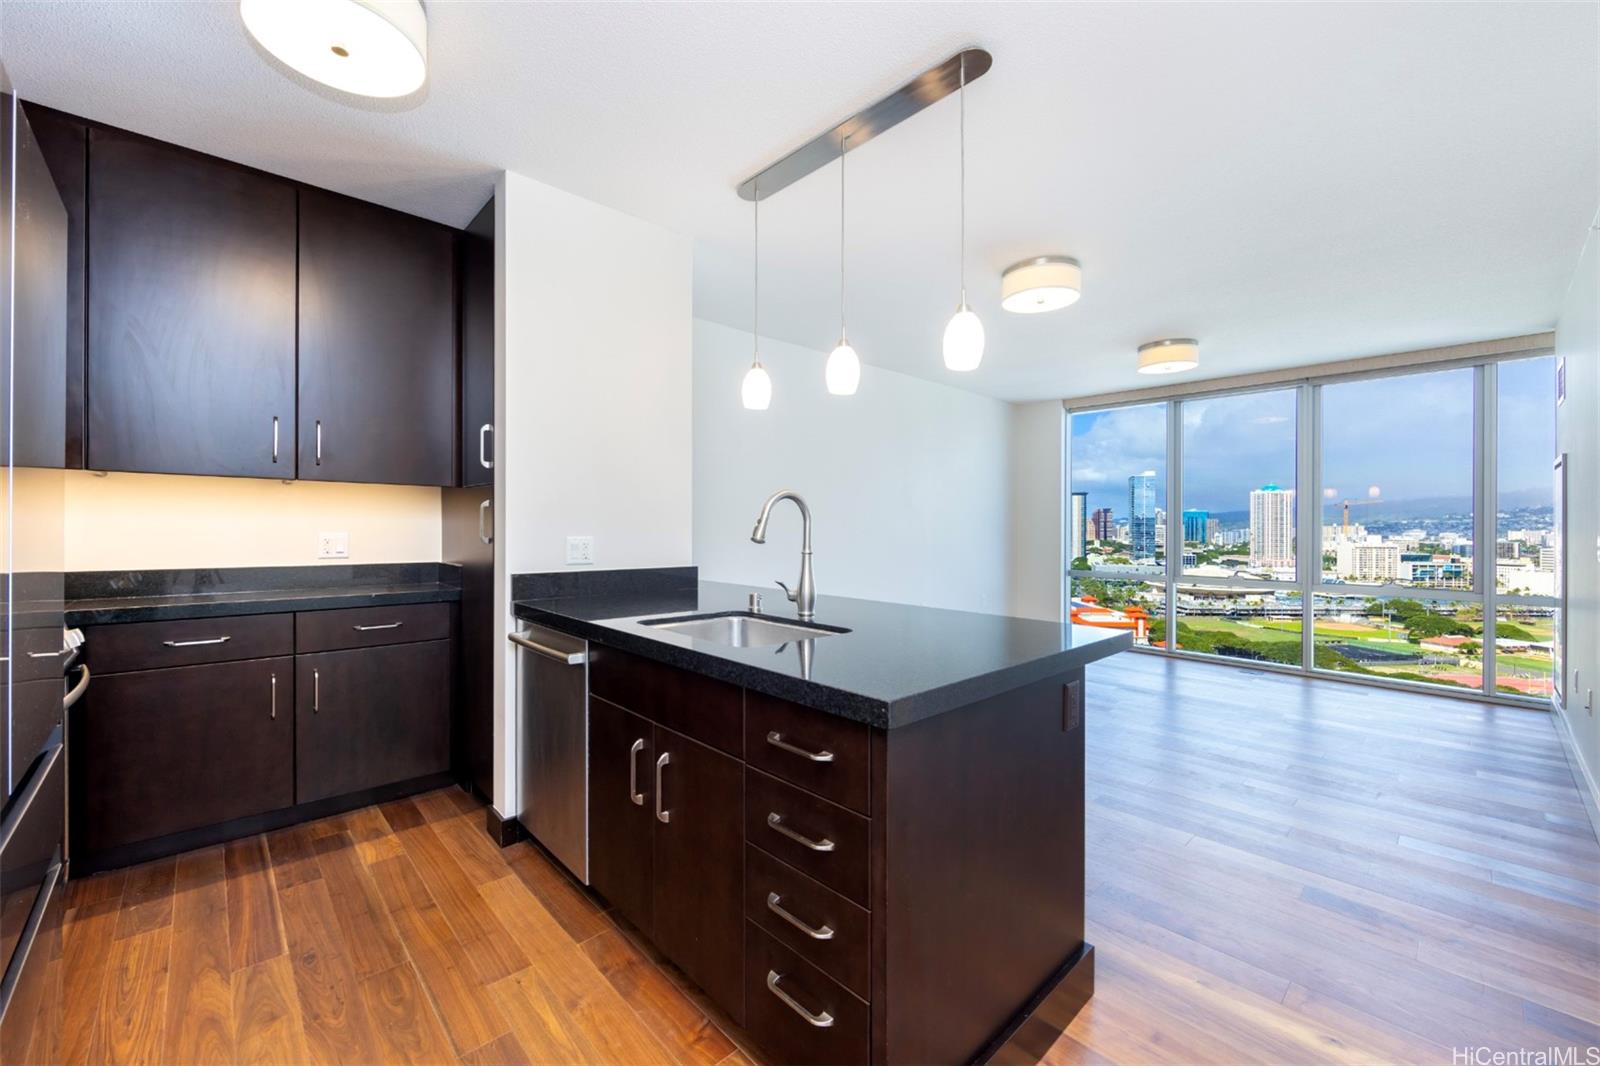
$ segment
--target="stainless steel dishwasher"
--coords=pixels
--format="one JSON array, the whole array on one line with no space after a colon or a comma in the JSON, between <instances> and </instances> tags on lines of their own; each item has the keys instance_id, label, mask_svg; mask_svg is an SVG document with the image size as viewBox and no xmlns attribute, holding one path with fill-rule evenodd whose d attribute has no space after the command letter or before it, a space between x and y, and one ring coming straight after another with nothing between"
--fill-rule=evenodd
<instances>
[{"instance_id":1,"label":"stainless steel dishwasher","mask_svg":"<svg viewBox=\"0 0 1600 1066\"><path fill-rule=\"evenodd\" d=\"M518 815L521 825L586 885L588 881L588 759L587 642L556 631L530 624L508 638L520 649L517 658L519 732L518 769L521 808Z\"/></svg>"}]
</instances>

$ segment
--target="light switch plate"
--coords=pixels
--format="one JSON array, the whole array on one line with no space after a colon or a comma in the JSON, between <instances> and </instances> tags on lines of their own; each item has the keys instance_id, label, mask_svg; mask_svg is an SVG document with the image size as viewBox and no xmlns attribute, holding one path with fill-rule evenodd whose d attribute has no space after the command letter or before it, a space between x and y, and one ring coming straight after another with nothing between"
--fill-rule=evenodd
<instances>
[{"instance_id":1,"label":"light switch plate","mask_svg":"<svg viewBox=\"0 0 1600 1066\"><path fill-rule=\"evenodd\" d=\"M340 559L349 557L349 532L323 532L318 534L318 551L317 558L322 559Z\"/></svg>"},{"instance_id":2,"label":"light switch plate","mask_svg":"<svg viewBox=\"0 0 1600 1066\"><path fill-rule=\"evenodd\" d=\"M566 564L571 565L589 565L595 562L594 537L586 535L569 535L566 540Z\"/></svg>"}]
</instances>

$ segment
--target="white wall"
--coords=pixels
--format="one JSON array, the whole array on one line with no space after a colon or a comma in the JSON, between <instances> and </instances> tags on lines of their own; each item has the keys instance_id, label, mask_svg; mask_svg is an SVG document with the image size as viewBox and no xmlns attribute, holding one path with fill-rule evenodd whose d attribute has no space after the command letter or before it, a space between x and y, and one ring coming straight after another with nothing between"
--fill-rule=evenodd
<instances>
[{"instance_id":1,"label":"white wall","mask_svg":"<svg viewBox=\"0 0 1600 1066\"><path fill-rule=\"evenodd\" d=\"M1010 614L1055 621L1063 618L1066 467L1065 462L1065 409L1057 400L1015 406L1011 442L1010 511L1012 526L1012 563L1010 571Z\"/></svg>"},{"instance_id":2,"label":"white wall","mask_svg":"<svg viewBox=\"0 0 1600 1066\"><path fill-rule=\"evenodd\" d=\"M100 570L383 563L439 561L441 549L441 490L433 487L358 484L129 473L98 474L70 469L64 472L64 570ZM349 558L328 560L317 559L317 536L323 532L343 532L349 535Z\"/></svg>"},{"instance_id":3,"label":"white wall","mask_svg":"<svg viewBox=\"0 0 1600 1066\"><path fill-rule=\"evenodd\" d=\"M692 562L691 347L692 252L688 238L510 172L497 181L496 244L496 542L497 614L510 632L509 578L516 573L564 570L567 535L594 537L597 569L688 565ZM518 813L514 792L515 706L505 640L496 641L496 807L504 816Z\"/></svg>"},{"instance_id":4,"label":"white wall","mask_svg":"<svg viewBox=\"0 0 1600 1066\"><path fill-rule=\"evenodd\" d=\"M1010 404L866 365L855 397L829 396L823 381L824 352L763 338L761 356L773 380L773 403L765 413L743 410L738 387L751 358L751 334L697 318L694 325L694 554L702 579L766 585L781 604L774 578L793 585L798 573L801 522L788 502L774 513L765 545L752 544L750 530L766 497L779 489L795 489L814 512L814 567L818 592L1005 614L1011 541L1008 508Z\"/></svg>"},{"instance_id":5,"label":"white wall","mask_svg":"<svg viewBox=\"0 0 1600 1066\"><path fill-rule=\"evenodd\" d=\"M1592 228L1564 302L1556 333L1556 355L1566 359L1566 402L1556 409L1557 451L1567 455L1567 575L1566 706L1558 709L1578 775L1585 781L1594 818L1600 767L1600 615L1600 437L1600 228Z\"/></svg>"}]
</instances>

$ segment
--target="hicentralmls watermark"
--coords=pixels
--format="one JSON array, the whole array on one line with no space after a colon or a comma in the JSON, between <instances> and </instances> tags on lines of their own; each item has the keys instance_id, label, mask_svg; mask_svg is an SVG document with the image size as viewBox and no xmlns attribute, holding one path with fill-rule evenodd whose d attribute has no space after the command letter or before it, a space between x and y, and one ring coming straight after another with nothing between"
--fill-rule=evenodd
<instances>
[{"instance_id":1,"label":"hicentralmls watermark","mask_svg":"<svg viewBox=\"0 0 1600 1066\"><path fill-rule=\"evenodd\" d=\"M1541 1048L1501 1049L1486 1047L1457 1047L1452 1049L1452 1066L1600 1066L1600 1046L1581 1047L1574 1045Z\"/></svg>"}]
</instances>

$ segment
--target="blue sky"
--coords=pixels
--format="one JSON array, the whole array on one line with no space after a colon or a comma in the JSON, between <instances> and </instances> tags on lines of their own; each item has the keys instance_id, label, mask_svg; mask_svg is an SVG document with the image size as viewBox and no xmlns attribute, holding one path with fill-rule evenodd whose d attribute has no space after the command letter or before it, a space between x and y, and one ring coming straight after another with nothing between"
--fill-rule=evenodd
<instances>
[{"instance_id":1,"label":"blue sky","mask_svg":"<svg viewBox=\"0 0 1600 1066\"><path fill-rule=\"evenodd\" d=\"M1324 485L1335 490L1334 498L1365 499L1375 484L1383 499L1393 501L1442 496L1470 496L1472 489L1472 370L1459 369L1332 384L1323 387ZM1187 402L1184 409L1185 506L1217 511L1246 510L1249 491L1267 483L1293 486L1296 425L1294 390L1276 390ZM1127 476L1149 469L1158 472L1158 492L1165 492L1165 406L1161 404L1073 415L1071 436L1073 491L1087 491L1090 510L1108 506L1121 518L1127 514ZM1503 363L1500 369L1500 483L1503 491L1526 490L1548 493L1554 441L1552 358Z\"/></svg>"}]
</instances>

